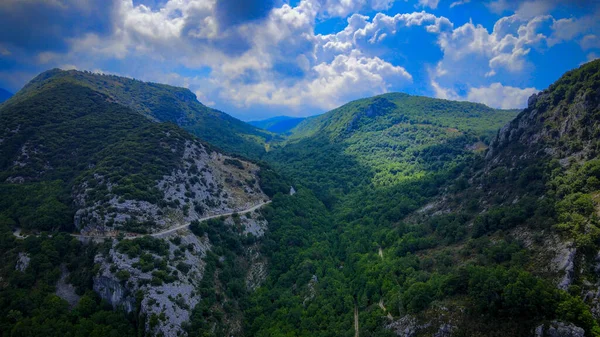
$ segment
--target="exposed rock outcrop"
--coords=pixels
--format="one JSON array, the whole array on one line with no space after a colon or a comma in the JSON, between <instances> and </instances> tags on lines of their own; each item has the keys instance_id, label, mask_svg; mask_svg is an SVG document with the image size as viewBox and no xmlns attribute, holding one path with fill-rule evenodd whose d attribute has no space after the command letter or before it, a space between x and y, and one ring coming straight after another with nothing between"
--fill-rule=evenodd
<instances>
[{"instance_id":1,"label":"exposed rock outcrop","mask_svg":"<svg viewBox=\"0 0 600 337\"><path fill-rule=\"evenodd\" d=\"M23 272L28 268L31 259L27 253L20 252L18 255L17 264L16 262L15 270L17 270Z\"/></svg>"},{"instance_id":2,"label":"exposed rock outcrop","mask_svg":"<svg viewBox=\"0 0 600 337\"><path fill-rule=\"evenodd\" d=\"M156 183L156 188L163 196L162 200L151 202L140 200L131 200L114 193L118 186L109 183L105 177L98 175L93 176L93 182L85 181L74 191L74 199L78 209L75 215L75 225L85 234L102 233L123 229L131 231L131 228L152 232L177 226L206 216L246 209L268 198L261 190L258 184L257 175L259 169L257 165L232 158L210 150L197 141L186 141L179 167ZM105 185L109 192L107 201L93 200L92 195L95 189L89 186Z\"/></svg>"},{"instance_id":3,"label":"exposed rock outcrop","mask_svg":"<svg viewBox=\"0 0 600 337\"><path fill-rule=\"evenodd\" d=\"M160 334L167 337L186 336L184 325L189 321L192 310L202 299L198 290L203 277L215 277L215 275L205 275L205 259L212 246L208 236L198 237L186 228L157 239L168 246L168 252L164 257L150 251L142 251L139 256L131 257L117 250L117 240L113 240L112 247L107 254L98 255L95 262L101 266L99 274L94 278L94 290L116 308L120 307L129 312L136 310L146 318L146 331L155 334ZM246 278L246 288L252 292L263 283L267 274L266 260L260 253L259 247L255 244L248 247L243 255L246 260L247 271ZM257 211L234 217L230 215L224 222L234 232L246 235L251 232L256 238L262 236L268 224ZM162 265L159 272L168 275L169 280L164 282L158 280L156 265ZM241 319L236 316L237 321L228 322L237 331L241 329ZM151 267L144 267L144 260L153 260Z\"/></svg>"},{"instance_id":4,"label":"exposed rock outcrop","mask_svg":"<svg viewBox=\"0 0 600 337\"><path fill-rule=\"evenodd\" d=\"M552 321L552 322L538 326L535 330L534 337L585 337L585 332L583 328L578 327L573 324L556 321Z\"/></svg>"},{"instance_id":5,"label":"exposed rock outcrop","mask_svg":"<svg viewBox=\"0 0 600 337\"><path fill-rule=\"evenodd\" d=\"M98 255L95 262L101 265L101 271L94 279L94 290L116 308L121 307L128 312L134 311L136 304L136 295L141 294L140 313L147 317L146 324L146 331L155 333L159 332L166 336L179 336L185 333L182 327L183 323L189 321L191 309L199 302L200 296L196 293L196 289L202 279L204 271L204 264L202 260L210 246L206 239L200 239L188 231L178 236L180 240L178 245L166 239L161 241L168 243L169 247L168 256L158 256L152 253L145 252L145 254L151 254L157 263L166 263L166 269L178 276L172 283L156 283L155 268L145 269L139 265L140 257L131 258L127 255L119 252L116 248L117 242L113 240L113 246L107 255ZM185 272L177 271L177 265L180 261L190 268ZM180 255L181 247L183 247L183 255ZM151 317L161 317L157 321ZM181 257L176 259L175 254Z\"/></svg>"}]
</instances>

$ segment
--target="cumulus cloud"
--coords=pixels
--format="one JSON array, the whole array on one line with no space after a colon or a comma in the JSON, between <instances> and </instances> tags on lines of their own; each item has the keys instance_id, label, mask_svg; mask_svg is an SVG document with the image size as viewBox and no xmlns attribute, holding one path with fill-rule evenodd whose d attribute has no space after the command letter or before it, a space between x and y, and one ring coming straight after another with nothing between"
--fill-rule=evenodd
<instances>
[{"instance_id":1,"label":"cumulus cloud","mask_svg":"<svg viewBox=\"0 0 600 337\"><path fill-rule=\"evenodd\" d=\"M548 40L548 45L551 46L562 42L571 40L584 34L590 32L595 32L600 29L600 25L599 21L600 17L600 10L599 12L578 18L566 18L555 20L552 25L552 34Z\"/></svg>"},{"instance_id":2,"label":"cumulus cloud","mask_svg":"<svg viewBox=\"0 0 600 337\"><path fill-rule=\"evenodd\" d=\"M485 3L490 11L496 14L502 14L508 12L512 12L523 19L529 19L541 15L545 15L549 14L558 7L563 6L577 7L580 9L585 9L589 10L593 7L598 8L598 5L588 0L492 0Z\"/></svg>"},{"instance_id":3,"label":"cumulus cloud","mask_svg":"<svg viewBox=\"0 0 600 337\"><path fill-rule=\"evenodd\" d=\"M539 90L535 88L520 88L509 86L505 86L497 82L485 87L470 88L466 97L466 100L485 104L491 107L505 109L524 108L527 104L527 99L533 94L539 92Z\"/></svg>"},{"instance_id":4,"label":"cumulus cloud","mask_svg":"<svg viewBox=\"0 0 600 337\"><path fill-rule=\"evenodd\" d=\"M367 57L356 51L348 55L338 55L329 63L324 62L316 65L312 70L313 74L289 87L279 86L272 82L260 82L235 86L230 85L226 86L228 92L221 92L225 96L230 98L240 106L250 106L256 104L285 106L291 108L297 108L309 106L324 109L330 109L342 104L358 96L366 96L386 92L392 84L396 85L410 83L413 77L402 67L395 66L376 57Z\"/></svg>"},{"instance_id":5,"label":"cumulus cloud","mask_svg":"<svg viewBox=\"0 0 600 337\"><path fill-rule=\"evenodd\" d=\"M310 0L313 5L318 8L321 15L325 17L346 17L350 14L354 13L366 8L377 11L389 9L395 0Z\"/></svg>"},{"instance_id":6,"label":"cumulus cloud","mask_svg":"<svg viewBox=\"0 0 600 337\"><path fill-rule=\"evenodd\" d=\"M482 103L494 108L505 109L517 109L526 107L528 98L533 94L540 91L534 87L524 88L520 88L511 86L507 86L497 82L485 86L473 87L469 87L465 95L461 95L451 88L445 88L433 79L431 85L437 98L468 101Z\"/></svg>"},{"instance_id":7,"label":"cumulus cloud","mask_svg":"<svg viewBox=\"0 0 600 337\"><path fill-rule=\"evenodd\" d=\"M440 98L477 101L498 108L520 108L524 106L528 96L538 90L532 87L521 88L500 83L498 77L507 78L505 74L511 74L514 79L525 76L534 66L528 62L528 56L533 48L541 52L546 49L551 38L542 32L551 31L551 28L565 23L555 19L549 15L541 15L526 19L517 14L499 18L491 31L483 26L469 22L450 31L444 31L439 34L438 43L443 53L443 58L434 67L429 70L430 86L435 95ZM567 39L566 34L562 40L555 36L557 44ZM572 36L571 33L561 32Z\"/></svg>"}]
</instances>

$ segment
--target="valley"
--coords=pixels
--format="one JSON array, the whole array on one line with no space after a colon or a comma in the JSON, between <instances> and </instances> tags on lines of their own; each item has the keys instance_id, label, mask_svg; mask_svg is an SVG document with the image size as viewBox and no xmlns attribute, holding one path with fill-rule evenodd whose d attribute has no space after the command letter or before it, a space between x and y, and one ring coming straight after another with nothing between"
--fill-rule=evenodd
<instances>
[{"instance_id":1,"label":"valley","mask_svg":"<svg viewBox=\"0 0 600 337\"><path fill-rule=\"evenodd\" d=\"M550 87L530 97L525 110L494 109L482 104L392 93L352 101L326 113L296 121L283 130L263 130L201 104L189 90L90 72L51 70L41 74L0 106L0 252L6 260L0 268L0 330L3 336L328 336L553 336L551 331L562 331L562 336L600 336L600 279L597 266L600 249L600 61L595 60L568 72Z\"/></svg>"}]
</instances>

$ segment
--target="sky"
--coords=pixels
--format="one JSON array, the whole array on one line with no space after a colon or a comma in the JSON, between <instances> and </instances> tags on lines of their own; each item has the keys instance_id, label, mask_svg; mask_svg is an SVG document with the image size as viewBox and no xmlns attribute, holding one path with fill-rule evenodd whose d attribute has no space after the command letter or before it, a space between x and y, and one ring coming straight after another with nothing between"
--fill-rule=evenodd
<instances>
[{"instance_id":1,"label":"sky","mask_svg":"<svg viewBox=\"0 0 600 337\"><path fill-rule=\"evenodd\" d=\"M325 112L352 100L388 92L399 92L448 99L480 102L496 108L524 108L530 95L545 88L567 71L600 57L600 0L239 0L1 0L0 5L0 86L14 93L40 72L53 68L74 69L113 74L189 88L202 103L244 120L255 120L280 115L307 116Z\"/></svg>"}]
</instances>

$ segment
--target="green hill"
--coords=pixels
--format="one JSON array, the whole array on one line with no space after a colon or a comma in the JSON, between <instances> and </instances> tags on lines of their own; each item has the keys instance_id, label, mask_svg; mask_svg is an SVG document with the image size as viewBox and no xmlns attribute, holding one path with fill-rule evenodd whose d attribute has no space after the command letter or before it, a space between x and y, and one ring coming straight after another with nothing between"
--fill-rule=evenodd
<instances>
[{"instance_id":1,"label":"green hill","mask_svg":"<svg viewBox=\"0 0 600 337\"><path fill-rule=\"evenodd\" d=\"M113 101L128 107L155 121L174 123L207 142L231 153L239 154L254 158L260 157L265 151L265 144L273 138L273 134L250 125L235 118L223 112L207 107L198 101L193 93L187 89L161 84L144 82L133 79L110 75L104 75L73 70L65 71L58 69L53 69L39 75L30 82L15 96L15 101L29 96L44 88L54 86L64 82L79 84L106 95Z\"/></svg>"},{"instance_id":2,"label":"green hill","mask_svg":"<svg viewBox=\"0 0 600 337\"><path fill-rule=\"evenodd\" d=\"M288 140L268 154L267 159L286 173L297 178L318 191L333 190L347 192L357 186L372 183L378 186L391 186L402 181L420 177L431 171L438 171L475 152L484 150L494 132L516 115L517 111L496 110L480 104L442 100L397 93L393 93L354 101L322 115L306 119L292 130Z\"/></svg>"}]
</instances>

